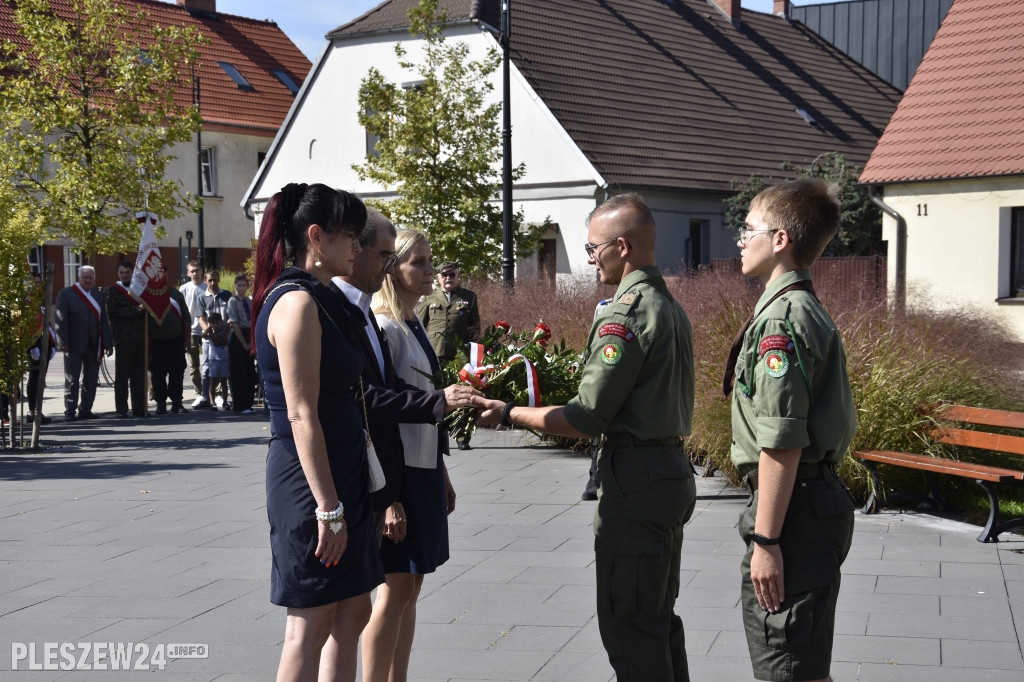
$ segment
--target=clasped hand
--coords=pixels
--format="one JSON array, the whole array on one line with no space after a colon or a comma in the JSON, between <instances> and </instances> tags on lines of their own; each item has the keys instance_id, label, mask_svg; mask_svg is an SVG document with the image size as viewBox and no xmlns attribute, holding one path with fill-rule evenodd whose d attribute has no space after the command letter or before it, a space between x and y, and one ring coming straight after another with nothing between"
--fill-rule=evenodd
<instances>
[{"instance_id":1,"label":"clasped hand","mask_svg":"<svg viewBox=\"0 0 1024 682\"><path fill-rule=\"evenodd\" d=\"M476 399L483 399L483 395L477 390L469 386L460 384L454 384L444 388L445 406L445 414L462 407L472 407L476 405Z\"/></svg>"}]
</instances>

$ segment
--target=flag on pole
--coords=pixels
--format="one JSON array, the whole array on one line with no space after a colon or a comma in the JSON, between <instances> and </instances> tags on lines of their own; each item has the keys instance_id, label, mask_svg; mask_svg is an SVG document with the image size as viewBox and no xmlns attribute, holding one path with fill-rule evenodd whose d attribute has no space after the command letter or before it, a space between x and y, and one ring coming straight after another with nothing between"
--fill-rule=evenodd
<instances>
[{"instance_id":1,"label":"flag on pole","mask_svg":"<svg viewBox=\"0 0 1024 682\"><path fill-rule=\"evenodd\" d=\"M136 219L142 227L142 233L139 250L131 282L130 291L160 324L170 308L169 287L159 248L156 241L154 227L157 221L157 216L147 211L136 212Z\"/></svg>"}]
</instances>

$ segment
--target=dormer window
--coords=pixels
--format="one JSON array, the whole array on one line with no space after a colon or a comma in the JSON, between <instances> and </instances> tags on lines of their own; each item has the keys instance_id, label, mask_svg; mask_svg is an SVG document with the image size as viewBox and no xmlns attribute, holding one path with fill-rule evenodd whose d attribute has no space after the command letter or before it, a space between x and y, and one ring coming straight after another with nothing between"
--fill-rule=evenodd
<instances>
[{"instance_id":1,"label":"dormer window","mask_svg":"<svg viewBox=\"0 0 1024 682\"><path fill-rule=\"evenodd\" d=\"M237 85L239 89L247 91L255 91L255 89L244 77L237 69L234 65L228 62L218 61L217 63L232 80Z\"/></svg>"},{"instance_id":2,"label":"dormer window","mask_svg":"<svg viewBox=\"0 0 1024 682\"><path fill-rule=\"evenodd\" d=\"M272 72L278 79L290 92L293 95L297 94L299 87L289 75L288 73L282 70L273 70Z\"/></svg>"}]
</instances>

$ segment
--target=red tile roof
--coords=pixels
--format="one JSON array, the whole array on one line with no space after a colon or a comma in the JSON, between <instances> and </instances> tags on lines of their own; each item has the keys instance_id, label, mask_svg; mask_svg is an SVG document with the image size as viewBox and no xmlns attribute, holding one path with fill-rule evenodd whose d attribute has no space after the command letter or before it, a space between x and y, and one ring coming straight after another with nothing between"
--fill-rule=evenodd
<instances>
[{"instance_id":1,"label":"red tile roof","mask_svg":"<svg viewBox=\"0 0 1024 682\"><path fill-rule=\"evenodd\" d=\"M779 177L781 162L808 163L823 152L840 151L856 164L865 162L900 99L899 92L805 27L771 15L743 10L739 29L705 0L515 0L512 6L512 53L514 63L604 179L617 186L729 192L732 179L745 179L753 173ZM337 37L402 28L408 25L405 13L416 0L390 0L327 35ZM498 0L442 0L450 20L477 19L495 28L500 25ZM796 110L808 111L816 126L807 124Z\"/></svg>"},{"instance_id":2,"label":"red tile roof","mask_svg":"<svg viewBox=\"0 0 1024 682\"><path fill-rule=\"evenodd\" d=\"M176 4L154 0L113 0L131 9L147 12L151 22L166 26L192 26L211 42L201 47L201 65L199 70L201 90L201 113L205 123L277 132L294 100L294 96L273 73L274 69L285 71L300 88L311 67L311 63L274 22L241 17L220 13L214 18L192 15ZM16 40L11 2L0 3L0 40ZM228 62L234 65L253 87L253 91L241 90L218 65L218 61ZM184 74L175 100L185 105L191 102L192 92L189 74ZM61 16L70 17L72 8L66 0L51 0L51 4Z\"/></svg>"},{"instance_id":3,"label":"red tile roof","mask_svg":"<svg viewBox=\"0 0 1024 682\"><path fill-rule=\"evenodd\" d=\"M875 183L1024 174L1024 13L1019 0L955 0L859 180L863 183Z\"/></svg>"}]
</instances>

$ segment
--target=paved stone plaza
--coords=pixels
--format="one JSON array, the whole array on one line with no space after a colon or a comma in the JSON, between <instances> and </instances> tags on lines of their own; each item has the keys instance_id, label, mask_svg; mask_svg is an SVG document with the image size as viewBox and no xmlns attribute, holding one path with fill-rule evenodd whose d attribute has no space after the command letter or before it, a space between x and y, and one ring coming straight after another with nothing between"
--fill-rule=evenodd
<instances>
[{"instance_id":1,"label":"paved stone plaza","mask_svg":"<svg viewBox=\"0 0 1024 682\"><path fill-rule=\"evenodd\" d=\"M56 447L42 454L0 453L0 679L130 679L144 672L28 671L32 658L22 653L13 672L14 654L33 645L37 665L45 662L45 644L143 643L151 650L148 659L140 647L130 660L148 668L158 644L205 644L208 658L169 658L158 680L272 680L283 640L284 610L269 604L269 553L263 470L268 430L262 415L203 412L136 419L61 423L60 374L49 374L45 412L55 418L43 441ZM412 662L414 680L604 681L614 677L600 644L595 613L591 524L594 503L579 502L590 460L583 456L532 444L530 435L480 432L471 451L455 451L448 464L459 501L450 521L452 559L424 583ZM920 514L857 515L854 545L845 567L832 671L836 681L1020 682L1024 677L1024 539L986 546L975 539L980 529ZM715 479L699 480L697 508L686 532L678 610L685 622L692 680L729 682L752 680L738 611L740 542L734 525L747 496ZM113 414L112 390L100 388L95 412Z\"/></svg>"}]
</instances>

